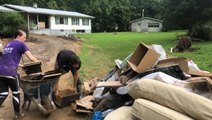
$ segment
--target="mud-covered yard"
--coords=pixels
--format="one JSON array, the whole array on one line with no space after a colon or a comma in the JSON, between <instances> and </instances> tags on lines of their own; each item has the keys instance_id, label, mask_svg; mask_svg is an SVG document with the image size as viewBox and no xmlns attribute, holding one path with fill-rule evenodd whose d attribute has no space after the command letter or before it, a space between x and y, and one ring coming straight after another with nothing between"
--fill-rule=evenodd
<instances>
[{"instance_id":1,"label":"mud-covered yard","mask_svg":"<svg viewBox=\"0 0 212 120\"><path fill-rule=\"evenodd\" d=\"M51 70L53 70L56 56L59 50L64 49L69 49L74 51L78 54L80 51L80 45L83 41L74 41L52 36L42 35L38 35L32 34L31 37L36 38L32 41L26 42L26 43L29 47L33 55L37 58L43 62L42 68L43 72ZM38 108L33 104L35 103L31 103L31 105L29 111L25 111L21 110L25 113L25 118L24 116L23 120L72 120L84 120L88 119L89 116L87 114L83 114L77 113L76 112L72 110L71 106L70 106L63 108L58 108L54 111L52 113L48 118L43 117L41 113ZM14 112L12 104L12 98L11 94L10 94L5 101L0 109L0 120L12 120L14 115ZM61 76L59 84L59 89L61 89L72 88L71 84L72 80L72 76L70 73L62 76ZM22 76L24 73L20 67L19 72ZM24 62L28 62L27 58L24 55ZM3 39L3 44L6 44L6 41L8 41L8 38L7 40ZM23 94L21 91L21 100L23 101ZM23 102L20 104L22 105Z\"/></svg>"}]
</instances>

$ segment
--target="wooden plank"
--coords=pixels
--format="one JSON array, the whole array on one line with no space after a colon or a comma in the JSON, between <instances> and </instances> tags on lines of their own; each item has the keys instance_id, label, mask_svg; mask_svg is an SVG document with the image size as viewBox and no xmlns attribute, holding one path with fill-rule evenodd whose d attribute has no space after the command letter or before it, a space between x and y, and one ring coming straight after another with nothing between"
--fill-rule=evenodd
<instances>
[{"instance_id":1,"label":"wooden plank","mask_svg":"<svg viewBox=\"0 0 212 120\"><path fill-rule=\"evenodd\" d=\"M119 81L109 81L105 82L99 82L96 87L118 87L125 86Z\"/></svg>"},{"instance_id":2,"label":"wooden plank","mask_svg":"<svg viewBox=\"0 0 212 120\"><path fill-rule=\"evenodd\" d=\"M84 113L92 113L92 111L90 110L76 109L75 111L77 112Z\"/></svg>"},{"instance_id":3,"label":"wooden plank","mask_svg":"<svg viewBox=\"0 0 212 120\"><path fill-rule=\"evenodd\" d=\"M38 27L39 29L43 29L46 28L45 23L46 22L38 22Z\"/></svg>"}]
</instances>

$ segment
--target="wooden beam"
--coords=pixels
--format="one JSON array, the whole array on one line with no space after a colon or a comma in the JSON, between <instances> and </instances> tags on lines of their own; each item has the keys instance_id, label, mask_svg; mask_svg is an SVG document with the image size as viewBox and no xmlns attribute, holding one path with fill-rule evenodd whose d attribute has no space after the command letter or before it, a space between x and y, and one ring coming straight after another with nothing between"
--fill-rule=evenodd
<instances>
[{"instance_id":1,"label":"wooden beam","mask_svg":"<svg viewBox=\"0 0 212 120\"><path fill-rule=\"evenodd\" d=\"M119 81L108 81L106 82L99 82L96 87L112 87L110 88L114 87L118 87L125 86Z\"/></svg>"}]
</instances>

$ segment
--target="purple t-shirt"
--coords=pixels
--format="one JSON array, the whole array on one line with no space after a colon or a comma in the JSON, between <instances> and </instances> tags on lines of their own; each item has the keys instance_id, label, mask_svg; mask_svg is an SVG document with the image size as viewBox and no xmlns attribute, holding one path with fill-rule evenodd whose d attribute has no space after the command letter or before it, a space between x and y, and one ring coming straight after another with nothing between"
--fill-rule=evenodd
<instances>
[{"instance_id":1,"label":"purple t-shirt","mask_svg":"<svg viewBox=\"0 0 212 120\"><path fill-rule=\"evenodd\" d=\"M18 75L17 70L20 60L22 56L22 54L23 54L27 51L29 51L29 49L24 42L22 42L17 40L13 40L4 47L3 54L1 58L0 59L0 75L11 76L16 76Z\"/></svg>"}]
</instances>

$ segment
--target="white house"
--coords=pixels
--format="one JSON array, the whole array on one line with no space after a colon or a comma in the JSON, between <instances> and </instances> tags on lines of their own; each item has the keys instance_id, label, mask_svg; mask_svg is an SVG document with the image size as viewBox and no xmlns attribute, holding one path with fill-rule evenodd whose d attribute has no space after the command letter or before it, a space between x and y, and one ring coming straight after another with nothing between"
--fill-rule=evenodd
<instances>
[{"instance_id":1,"label":"white house","mask_svg":"<svg viewBox=\"0 0 212 120\"><path fill-rule=\"evenodd\" d=\"M131 21L131 31L136 32L158 32L162 30L162 23L163 21L161 20L148 17L145 17Z\"/></svg>"},{"instance_id":2,"label":"white house","mask_svg":"<svg viewBox=\"0 0 212 120\"><path fill-rule=\"evenodd\" d=\"M71 34L79 32L87 33L91 33L91 20L95 17L84 14L76 12L66 11L51 9L41 8L37 7L37 5L36 4L31 7L27 6L23 6L7 4L4 4L3 6L20 12L23 14L27 21L27 27L30 33L44 34L51 35L62 35Z\"/></svg>"}]
</instances>

